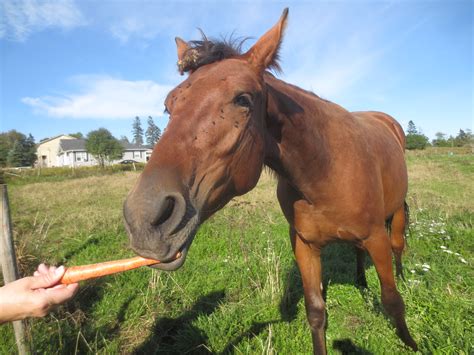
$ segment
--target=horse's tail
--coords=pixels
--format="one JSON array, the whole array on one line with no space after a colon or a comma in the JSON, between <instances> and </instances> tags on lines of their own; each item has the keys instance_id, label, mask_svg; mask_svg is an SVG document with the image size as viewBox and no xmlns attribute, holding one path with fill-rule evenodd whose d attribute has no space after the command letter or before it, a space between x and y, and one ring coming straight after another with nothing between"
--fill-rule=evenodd
<instances>
[{"instance_id":1,"label":"horse's tail","mask_svg":"<svg viewBox=\"0 0 474 355\"><path fill-rule=\"evenodd\" d=\"M404 203L405 221L405 238L407 238L410 233L410 215L409 206L405 199Z\"/></svg>"},{"instance_id":2,"label":"horse's tail","mask_svg":"<svg viewBox=\"0 0 474 355\"><path fill-rule=\"evenodd\" d=\"M404 232L405 238L407 237L410 232L409 226L410 218L409 206L405 199L404 203L405 223L405 227ZM385 224L386 229L389 234L391 233L391 226L393 218L393 214L386 219Z\"/></svg>"},{"instance_id":3,"label":"horse's tail","mask_svg":"<svg viewBox=\"0 0 474 355\"><path fill-rule=\"evenodd\" d=\"M393 215L390 215L385 221L385 226L388 234L390 235L391 233L391 226L393 218Z\"/></svg>"}]
</instances>

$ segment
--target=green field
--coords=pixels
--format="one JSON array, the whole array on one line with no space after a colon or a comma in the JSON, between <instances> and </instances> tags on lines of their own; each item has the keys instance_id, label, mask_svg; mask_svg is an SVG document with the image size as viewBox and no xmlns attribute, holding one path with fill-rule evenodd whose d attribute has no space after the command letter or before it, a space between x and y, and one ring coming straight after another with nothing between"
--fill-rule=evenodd
<instances>
[{"instance_id":1,"label":"green field","mask_svg":"<svg viewBox=\"0 0 474 355\"><path fill-rule=\"evenodd\" d=\"M28 321L34 352L49 354L99 353L242 353L246 354L263 353L299 354L311 352L311 341L303 304L301 280L292 255L285 221L279 209L275 194L275 180L268 174L264 174L255 190L245 196L236 199L201 227L183 267L176 272L168 273L145 268L84 283L75 299L45 318ZM411 221L407 252L404 257L406 280L398 280L398 286L406 304L408 325L422 353L451 354L472 354L474 350L474 231L474 157L471 153L449 155L444 151L428 151L421 154L409 153L407 158L410 178L409 204L411 208ZM121 214L122 202L139 174L134 171L70 179L37 178L22 182L12 181L9 190L17 251L22 275L31 274L39 262L71 265L91 263L131 256ZM327 290L327 310L328 316L327 341L329 353L391 354L410 353L398 338L380 303L379 284L373 265L367 261L368 290L360 290L354 286L355 256L350 246L336 244L325 249L323 255L324 279ZM0 354L15 353L12 325L1 325L0 330Z\"/></svg>"}]
</instances>

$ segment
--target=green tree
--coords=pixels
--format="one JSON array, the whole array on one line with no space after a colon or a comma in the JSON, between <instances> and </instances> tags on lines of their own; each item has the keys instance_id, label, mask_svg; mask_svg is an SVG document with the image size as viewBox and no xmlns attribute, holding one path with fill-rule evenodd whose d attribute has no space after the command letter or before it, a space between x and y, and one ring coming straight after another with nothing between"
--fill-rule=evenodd
<instances>
[{"instance_id":1,"label":"green tree","mask_svg":"<svg viewBox=\"0 0 474 355\"><path fill-rule=\"evenodd\" d=\"M128 137L124 135L123 134L120 138L120 141L127 143L130 143Z\"/></svg>"},{"instance_id":2,"label":"green tree","mask_svg":"<svg viewBox=\"0 0 474 355\"><path fill-rule=\"evenodd\" d=\"M462 147L468 145L473 144L473 136L471 130L467 129L466 130L460 129L457 136L454 139L454 145L458 147Z\"/></svg>"},{"instance_id":3,"label":"green tree","mask_svg":"<svg viewBox=\"0 0 474 355\"><path fill-rule=\"evenodd\" d=\"M123 148L119 141L105 128L100 128L100 129L89 132L87 136L86 143L86 150L98 160L100 167L104 167L106 162L109 162L113 160L122 158L123 154Z\"/></svg>"},{"instance_id":4,"label":"green tree","mask_svg":"<svg viewBox=\"0 0 474 355\"><path fill-rule=\"evenodd\" d=\"M0 167L5 167L7 164L7 159L11 146L10 146L7 138L5 133L1 133L3 134L0 134Z\"/></svg>"},{"instance_id":5,"label":"green tree","mask_svg":"<svg viewBox=\"0 0 474 355\"><path fill-rule=\"evenodd\" d=\"M36 160L36 147L33 136L31 134L27 137L23 134L14 130L0 134L0 166L32 166Z\"/></svg>"},{"instance_id":6,"label":"green tree","mask_svg":"<svg viewBox=\"0 0 474 355\"><path fill-rule=\"evenodd\" d=\"M406 148L410 150L421 149L425 149L426 147L429 143L429 139L423 134L419 131L413 121L409 120L406 138Z\"/></svg>"},{"instance_id":7,"label":"green tree","mask_svg":"<svg viewBox=\"0 0 474 355\"><path fill-rule=\"evenodd\" d=\"M133 142L134 143L138 145L143 145L143 130L141 126L141 122L139 117L137 116L136 116L132 126L132 130Z\"/></svg>"},{"instance_id":8,"label":"green tree","mask_svg":"<svg viewBox=\"0 0 474 355\"><path fill-rule=\"evenodd\" d=\"M83 139L84 137L82 133L80 132L76 132L78 133L72 133L68 135L79 139Z\"/></svg>"},{"instance_id":9,"label":"green tree","mask_svg":"<svg viewBox=\"0 0 474 355\"><path fill-rule=\"evenodd\" d=\"M419 133L416 127L416 126L412 120L411 120L408 122L407 135L413 134L417 134Z\"/></svg>"},{"instance_id":10,"label":"green tree","mask_svg":"<svg viewBox=\"0 0 474 355\"><path fill-rule=\"evenodd\" d=\"M153 119L150 115L148 118L147 124L148 122L148 127L145 134L147 144L153 147L158 141L161 137L161 131L159 127L154 123Z\"/></svg>"},{"instance_id":11,"label":"green tree","mask_svg":"<svg viewBox=\"0 0 474 355\"><path fill-rule=\"evenodd\" d=\"M8 165L16 167L25 166L32 166L36 159L36 150L35 146L34 139L31 134L27 137L24 136L14 142L13 146L8 153L7 160Z\"/></svg>"},{"instance_id":12,"label":"green tree","mask_svg":"<svg viewBox=\"0 0 474 355\"><path fill-rule=\"evenodd\" d=\"M449 146L449 144L446 138L446 134L441 132L437 132L435 135L436 138L432 140L432 145L438 147L445 147Z\"/></svg>"},{"instance_id":13,"label":"green tree","mask_svg":"<svg viewBox=\"0 0 474 355\"><path fill-rule=\"evenodd\" d=\"M29 134L24 144L24 150L25 148L24 155L24 161L27 165L28 166L33 166L33 165L37 159L36 150L36 145L34 139L34 137L30 134Z\"/></svg>"},{"instance_id":14,"label":"green tree","mask_svg":"<svg viewBox=\"0 0 474 355\"><path fill-rule=\"evenodd\" d=\"M13 145L13 147L9 150L7 158L7 162L8 166L17 167L23 166L22 162L23 156L23 146L20 140L17 140Z\"/></svg>"}]
</instances>

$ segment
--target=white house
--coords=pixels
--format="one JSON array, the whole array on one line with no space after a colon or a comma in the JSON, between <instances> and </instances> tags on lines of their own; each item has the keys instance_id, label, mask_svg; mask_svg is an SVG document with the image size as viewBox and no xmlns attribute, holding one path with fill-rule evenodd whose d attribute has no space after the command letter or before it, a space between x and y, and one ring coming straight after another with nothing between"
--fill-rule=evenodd
<instances>
[{"instance_id":1,"label":"white house","mask_svg":"<svg viewBox=\"0 0 474 355\"><path fill-rule=\"evenodd\" d=\"M38 165L42 167L65 166L74 167L98 165L97 161L92 155L88 153L85 147L86 142L84 139L80 139L65 135L61 135L39 143L37 147ZM132 160L136 162L144 162L148 161L152 151L151 147L132 144L121 140L120 142L124 149L122 159L110 162L113 164L119 163L125 160Z\"/></svg>"},{"instance_id":2,"label":"white house","mask_svg":"<svg viewBox=\"0 0 474 355\"><path fill-rule=\"evenodd\" d=\"M59 158L58 154L60 141L63 140L76 140L76 138L68 135L60 135L41 141L37 146L36 155L37 153L37 166L44 167L61 166L58 160Z\"/></svg>"}]
</instances>

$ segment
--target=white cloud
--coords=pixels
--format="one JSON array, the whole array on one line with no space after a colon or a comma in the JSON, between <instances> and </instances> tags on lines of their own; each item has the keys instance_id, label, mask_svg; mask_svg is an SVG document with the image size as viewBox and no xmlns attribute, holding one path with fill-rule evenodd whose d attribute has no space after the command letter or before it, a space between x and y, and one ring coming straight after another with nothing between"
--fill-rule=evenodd
<instances>
[{"instance_id":1,"label":"white cloud","mask_svg":"<svg viewBox=\"0 0 474 355\"><path fill-rule=\"evenodd\" d=\"M173 2L147 2L142 6L129 7L125 6L115 7L113 21L106 21L108 31L122 43L135 41L144 42L151 42L161 36L167 40L179 36L187 40L200 39L200 32L196 29L201 28L212 37L217 37L221 35L230 35L234 30L238 34L255 34L255 29L262 25L262 17L269 14L263 2L254 2L243 5L238 2L230 2L223 8L209 11L209 6L204 6L199 2L190 2L178 5ZM272 19L276 22L282 9L280 5Z\"/></svg>"},{"instance_id":2,"label":"white cloud","mask_svg":"<svg viewBox=\"0 0 474 355\"><path fill-rule=\"evenodd\" d=\"M149 42L157 37L166 33L167 35L177 29L183 27L183 25L188 19L185 14L176 17L176 6L171 3L151 2L146 2L145 6L123 6L114 8L114 16L112 21L107 21L108 31L123 44L132 41Z\"/></svg>"},{"instance_id":3,"label":"white cloud","mask_svg":"<svg viewBox=\"0 0 474 355\"><path fill-rule=\"evenodd\" d=\"M158 29L148 25L142 21L135 17L129 17L111 25L110 30L113 36L120 40L122 43L126 43L132 37L137 37L145 39L152 39L158 33Z\"/></svg>"},{"instance_id":4,"label":"white cloud","mask_svg":"<svg viewBox=\"0 0 474 355\"><path fill-rule=\"evenodd\" d=\"M28 97L22 98L22 102L32 107L38 113L42 113L52 117L64 118L87 119L128 119L138 116L163 116L163 103L167 93L173 88L149 80L131 81L101 76L83 75L72 79L80 88L79 93L60 96Z\"/></svg>"},{"instance_id":5,"label":"white cloud","mask_svg":"<svg viewBox=\"0 0 474 355\"><path fill-rule=\"evenodd\" d=\"M12 40L23 41L27 39L33 32L43 30L47 28L53 28L70 29L85 24L85 20L75 3L71 0L58 1L56 0L2 0L0 3L0 38L7 38Z\"/></svg>"}]
</instances>

